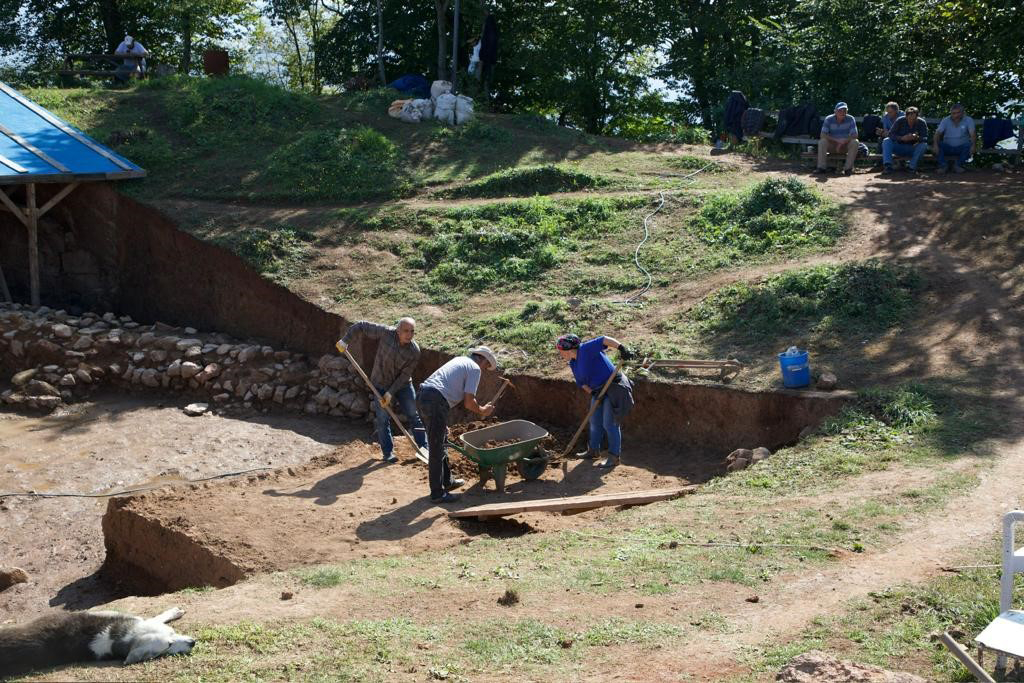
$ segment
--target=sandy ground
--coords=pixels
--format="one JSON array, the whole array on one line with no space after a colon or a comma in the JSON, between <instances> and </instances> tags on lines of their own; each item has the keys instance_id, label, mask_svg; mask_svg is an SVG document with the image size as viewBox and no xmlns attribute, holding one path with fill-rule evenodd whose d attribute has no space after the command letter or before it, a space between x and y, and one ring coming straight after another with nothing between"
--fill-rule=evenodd
<instances>
[{"instance_id":1,"label":"sandy ground","mask_svg":"<svg viewBox=\"0 0 1024 683\"><path fill-rule=\"evenodd\" d=\"M228 418L211 415L193 418L185 415L177 403L150 398L105 395L72 407L68 412L42 418L0 413L0 492L77 492L95 494L212 476L231 471L303 463L348 441L369 436L368 425L306 416L256 414L250 417ZM0 624L32 616L50 607L83 608L109 601L114 594L94 576L105 556L100 521L108 500L104 498L36 498L0 496L0 565L16 565L28 571L31 580L0 593Z\"/></svg>"}]
</instances>

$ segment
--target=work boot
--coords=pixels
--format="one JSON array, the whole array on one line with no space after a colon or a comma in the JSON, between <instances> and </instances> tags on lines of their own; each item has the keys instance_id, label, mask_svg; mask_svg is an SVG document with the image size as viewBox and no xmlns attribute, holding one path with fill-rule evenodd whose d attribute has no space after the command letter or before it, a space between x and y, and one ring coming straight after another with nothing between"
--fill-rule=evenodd
<instances>
[{"instance_id":1,"label":"work boot","mask_svg":"<svg viewBox=\"0 0 1024 683\"><path fill-rule=\"evenodd\" d=\"M384 455L382 458L385 463L394 463L398 462L398 458L392 453Z\"/></svg>"},{"instance_id":2,"label":"work boot","mask_svg":"<svg viewBox=\"0 0 1024 683\"><path fill-rule=\"evenodd\" d=\"M437 498L430 497L431 502L437 504L448 504L453 503L457 501L461 498L460 494L456 494L450 493L446 491L441 497Z\"/></svg>"},{"instance_id":3,"label":"work boot","mask_svg":"<svg viewBox=\"0 0 1024 683\"><path fill-rule=\"evenodd\" d=\"M620 456L618 455L608 454L605 459L596 464L596 467L600 468L609 469L613 468L620 463Z\"/></svg>"},{"instance_id":4,"label":"work boot","mask_svg":"<svg viewBox=\"0 0 1024 683\"><path fill-rule=\"evenodd\" d=\"M588 459L588 460L597 458L599 455L598 451L588 447L585 451L579 452L575 454L575 457L579 459Z\"/></svg>"},{"instance_id":5,"label":"work boot","mask_svg":"<svg viewBox=\"0 0 1024 683\"><path fill-rule=\"evenodd\" d=\"M465 484L465 480L461 478L455 478L453 477L449 483L445 486L446 490L450 490L458 488Z\"/></svg>"}]
</instances>

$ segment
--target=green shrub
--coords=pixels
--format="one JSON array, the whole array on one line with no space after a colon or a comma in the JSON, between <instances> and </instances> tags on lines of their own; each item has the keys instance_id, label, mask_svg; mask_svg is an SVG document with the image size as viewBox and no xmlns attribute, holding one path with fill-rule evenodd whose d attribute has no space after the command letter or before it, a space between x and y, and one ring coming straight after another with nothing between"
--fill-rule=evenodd
<instances>
[{"instance_id":1,"label":"green shrub","mask_svg":"<svg viewBox=\"0 0 1024 683\"><path fill-rule=\"evenodd\" d=\"M551 164L537 167L513 168L500 171L484 178L444 192L442 196L453 198L485 197L524 196L584 190L608 185L609 181L602 177L575 170L565 169Z\"/></svg>"},{"instance_id":2,"label":"green shrub","mask_svg":"<svg viewBox=\"0 0 1024 683\"><path fill-rule=\"evenodd\" d=\"M380 133L366 126L350 130L318 130L305 132L292 142L281 146L271 154L267 168L261 175L267 182L280 189L276 193L288 198L314 200L359 200L396 197L407 191L408 181L400 170L400 154L396 145Z\"/></svg>"},{"instance_id":3,"label":"green shrub","mask_svg":"<svg viewBox=\"0 0 1024 683\"><path fill-rule=\"evenodd\" d=\"M731 247L741 253L756 254L798 247L833 245L845 229L839 217L839 207L821 196L799 180L769 178L744 191L717 194L706 200L692 221L692 226L699 238L709 244Z\"/></svg>"},{"instance_id":4,"label":"green shrub","mask_svg":"<svg viewBox=\"0 0 1024 683\"><path fill-rule=\"evenodd\" d=\"M299 273L301 263L306 257L309 236L286 227L277 229L248 228L214 241L218 244L234 252L252 266L255 270L276 280L288 279Z\"/></svg>"},{"instance_id":5,"label":"green shrub","mask_svg":"<svg viewBox=\"0 0 1024 683\"><path fill-rule=\"evenodd\" d=\"M912 308L920 285L919 277L910 269L876 261L837 265L826 265L789 271L755 284L737 283L718 290L706 298L689 312L689 316L705 334L727 332L753 336L781 336L799 333L804 326L811 325L818 331L854 326L858 329L881 330L891 327L904 319Z\"/></svg>"}]
</instances>

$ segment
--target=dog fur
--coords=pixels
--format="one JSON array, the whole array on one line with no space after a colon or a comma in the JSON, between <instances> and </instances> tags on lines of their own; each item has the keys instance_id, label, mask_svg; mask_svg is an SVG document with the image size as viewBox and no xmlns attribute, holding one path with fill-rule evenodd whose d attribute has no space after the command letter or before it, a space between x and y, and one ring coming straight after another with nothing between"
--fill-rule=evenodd
<instances>
[{"instance_id":1,"label":"dog fur","mask_svg":"<svg viewBox=\"0 0 1024 683\"><path fill-rule=\"evenodd\" d=\"M109 611L56 612L39 618L22 626L0 628L0 679L21 675L32 671L81 662L109 659L121 659L125 665L148 660L166 655L190 653L195 644L195 639L177 633L167 623L182 617L184 612L176 606L150 619Z\"/></svg>"}]
</instances>

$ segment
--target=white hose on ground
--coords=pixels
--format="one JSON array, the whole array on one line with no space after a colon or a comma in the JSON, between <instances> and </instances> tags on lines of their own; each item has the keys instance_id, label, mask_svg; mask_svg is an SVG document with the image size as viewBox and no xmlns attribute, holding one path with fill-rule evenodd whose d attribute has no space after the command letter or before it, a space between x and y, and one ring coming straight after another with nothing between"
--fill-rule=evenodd
<instances>
[{"instance_id":1,"label":"white hose on ground","mask_svg":"<svg viewBox=\"0 0 1024 683\"><path fill-rule=\"evenodd\" d=\"M634 262L637 268L646 276L647 280L646 284L638 291L624 300L613 302L615 303L634 306L639 305L638 299L648 292L651 288L653 279L649 271L642 266L639 261L639 253L642 247L648 240L650 236L649 221L652 217L661 211L665 204L666 196L664 191L659 192L660 201L658 207L652 212L643 218L644 237L637 246L634 253ZM713 166L715 162L711 162L689 174L682 176L681 180L688 180L709 168Z\"/></svg>"}]
</instances>

